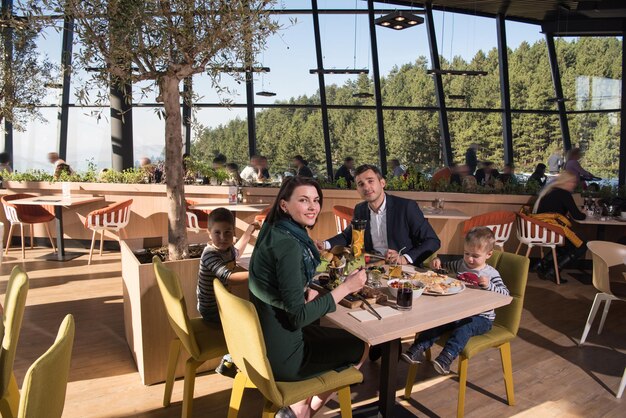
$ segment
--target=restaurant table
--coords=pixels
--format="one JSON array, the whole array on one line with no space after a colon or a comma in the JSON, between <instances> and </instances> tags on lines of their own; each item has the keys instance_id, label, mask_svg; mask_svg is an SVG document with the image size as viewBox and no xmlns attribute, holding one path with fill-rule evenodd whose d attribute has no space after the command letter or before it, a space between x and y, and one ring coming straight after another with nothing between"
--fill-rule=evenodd
<instances>
[{"instance_id":1,"label":"restaurant table","mask_svg":"<svg viewBox=\"0 0 626 418\"><path fill-rule=\"evenodd\" d=\"M54 212L56 220L57 248L57 253L53 253L40 257L50 261L67 261L83 255L84 253L65 253L63 226L63 207L69 207L76 206L93 202L104 200L104 196L65 196L53 195L51 196L38 196L21 199L11 200L11 203L17 205L29 205L54 206Z\"/></svg>"},{"instance_id":2,"label":"restaurant table","mask_svg":"<svg viewBox=\"0 0 626 418\"><path fill-rule=\"evenodd\" d=\"M581 220L572 219L577 223L583 225L596 225L597 227L596 240L604 240L607 225L614 226L626 226L626 220L621 220L621 218L617 217L601 216L603 217L593 216L587 216L585 219Z\"/></svg>"},{"instance_id":3,"label":"restaurant table","mask_svg":"<svg viewBox=\"0 0 626 418\"><path fill-rule=\"evenodd\" d=\"M382 344L382 357L380 379L378 410L379 416L387 418L393 416L393 410L395 403L395 385L398 362L397 355L400 349L401 338L483 312L507 305L511 302L512 298L498 293L477 289L467 288L460 293L454 295L438 296L423 295L413 301L412 309L384 319L361 322L348 314L352 310L339 304L336 311L325 316L331 323L349 332L355 336L371 345Z\"/></svg>"},{"instance_id":4,"label":"restaurant table","mask_svg":"<svg viewBox=\"0 0 626 418\"><path fill-rule=\"evenodd\" d=\"M264 209L270 205L266 204L229 204L227 202L223 204L217 204L213 203L209 204L202 204L202 203L189 206L190 209L197 210L214 210L218 208L226 208L233 212L260 212Z\"/></svg>"},{"instance_id":5,"label":"restaurant table","mask_svg":"<svg viewBox=\"0 0 626 418\"><path fill-rule=\"evenodd\" d=\"M466 220L472 217L457 209L434 209L420 208L423 213L425 218L430 219L446 219Z\"/></svg>"}]
</instances>

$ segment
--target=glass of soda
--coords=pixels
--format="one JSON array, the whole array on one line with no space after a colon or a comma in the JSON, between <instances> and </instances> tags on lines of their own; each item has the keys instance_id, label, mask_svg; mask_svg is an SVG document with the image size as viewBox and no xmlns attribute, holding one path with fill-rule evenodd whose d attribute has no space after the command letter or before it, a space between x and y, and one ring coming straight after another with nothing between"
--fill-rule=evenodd
<instances>
[{"instance_id":1,"label":"glass of soda","mask_svg":"<svg viewBox=\"0 0 626 418\"><path fill-rule=\"evenodd\" d=\"M397 297L397 309L401 311L407 311L412 309L413 294L413 290L410 282L404 282L400 288L398 288Z\"/></svg>"}]
</instances>

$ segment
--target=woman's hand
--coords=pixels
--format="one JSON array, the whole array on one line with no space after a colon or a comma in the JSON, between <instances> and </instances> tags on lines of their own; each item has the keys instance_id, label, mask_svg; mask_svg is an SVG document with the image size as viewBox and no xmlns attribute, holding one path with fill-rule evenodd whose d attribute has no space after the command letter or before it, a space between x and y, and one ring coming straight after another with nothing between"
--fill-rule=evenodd
<instances>
[{"instance_id":1,"label":"woman's hand","mask_svg":"<svg viewBox=\"0 0 626 418\"><path fill-rule=\"evenodd\" d=\"M347 277L344 282L332 291L331 293L336 305L345 297L350 294L357 292L361 290L365 284L367 278L365 270L362 268L354 271L349 275Z\"/></svg>"},{"instance_id":2,"label":"woman's hand","mask_svg":"<svg viewBox=\"0 0 626 418\"><path fill-rule=\"evenodd\" d=\"M311 288L309 288L306 294L306 301L307 303L310 302L316 298L319 294L319 292L318 291Z\"/></svg>"}]
</instances>

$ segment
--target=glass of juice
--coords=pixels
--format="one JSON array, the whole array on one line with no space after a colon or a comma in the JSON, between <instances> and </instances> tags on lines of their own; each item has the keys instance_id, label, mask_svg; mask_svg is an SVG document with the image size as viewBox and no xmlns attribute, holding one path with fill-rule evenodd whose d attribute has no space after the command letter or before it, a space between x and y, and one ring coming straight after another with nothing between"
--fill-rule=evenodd
<instances>
[{"instance_id":1,"label":"glass of juice","mask_svg":"<svg viewBox=\"0 0 626 418\"><path fill-rule=\"evenodd\" d=\"M352 252L355 258L360 257L364 252L364 243L367 220L353 219L351 223L352 229Z\"/></svg>"},{"instance_id":2,"label":"glass of juice","mask_svg":"<svg viewBox=\"0 0 626 418\"><path fill-rule=\"evenodd\" d=\"M412 309L413 293L412 286L410 282L403 282L400 288L398 288L397 297L397 309L401 311L407 311Z\"/></svg>"}]
</instances>

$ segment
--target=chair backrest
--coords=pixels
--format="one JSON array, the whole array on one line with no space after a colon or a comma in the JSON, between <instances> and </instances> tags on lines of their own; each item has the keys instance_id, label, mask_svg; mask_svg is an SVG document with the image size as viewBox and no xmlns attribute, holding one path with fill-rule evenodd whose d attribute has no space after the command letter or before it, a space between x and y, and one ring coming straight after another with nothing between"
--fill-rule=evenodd
<instances>
[{"instance_id":1,"label":"chair backrest","mask_svg":"<svg viewBox=\"0 0 626 418\"><path fill-rule=\"evenodd\" d=\"M499 273L507 287L513 300L510 304L496 309L496 316L495 323L505 328L514 335L517 335L521 318L528 275L530 260L526 257L506 252L494 251L492 257L488 260L488 264L494 267Z\"/></svg>"},{"instance_id":2,"label":"chair backrest","mask_svg":"<svg viewBox=\"0 0 626 418\"><path fill-rule=\"evenodd\" d=\"M132 198L125 201L112 204L104 208L92 211L86 216L85 225L88 228L99 227L117 229L122 229L128 224L130 216L130 207L133 202Z\"/></svg>"},{"instance_id":3,"label":"chair backrest","mask_svg":"<svg viewBox=\"0 0 626 418\"><path fill-rule=\"evenodd\" d=\"M262 225L265 221L272 207L273 206L269 206L264 209L257 215L255 217L255 222L258 222L262 227Z\"/></svg>"},{"instance_id":4,"label":"chair backrest","mask_svg":"<svg viewBox=\"0 0 626 418\"><path fill-rule=\"evenodd\" d=\"M187 219L187 223L186 228L194 232L199 233L202 229L206 229L208 226L208 218L210 211L199 210L195 209L190 209L190 206L196 205L199 202L189 199L185 199L186 213Z\"/></svg>"},{"instance_id":5,"label":"chair backrest","mask_svg":"<svg viewBox=\"0 0 626 418\"><path fill-rule=\"evenodd\" d=\"M6 393L13 372L13 368L17 345L19 339L29 285L28 276L19 266L15 266L12 271L9 279L4 302L4 311L3 315L4 329L4 333L0 350L0 397Z\"/></svg>"},{"instance_id":6,"label":"chair backrest","mask_svg":"<svg viewBox=\"0 0 626 418\"><path fill-rule=\"evenodd\" d=\"M595 288L604 293L611 294L609 268L613 266L620 265L626 263L626 246L612 242L600 241L591 241L587 243L587 247L592 254L593 262L593 284Z\"/></svg>"},{"instance_id":7,"label":"chair backrest","mask_svg":"<svg viewBox=\"0 0 626 418\"><path fill-rule=\"evenodd\" d=\"M18 414L18 418L60 418L63 412L75 331L74 317L68 313L61 324L55 340L51 347L30 366L24 378Z\"/></svg>"},{"instance_id":8,"label":"chair backrest","mask_svg":"<svg viewBox=\"0 0 626 418\"><path fill-rule=\"evenodd\" d=\"M176 273L166 267L156 255L153 259L153 265L159 289L164 302L170 325L185 348L193 358L199 358L200 354L200 350L191 326L181 284L179 279Z\"/></svg>"},{"instance_id":9,"label":"chair backrest","mask_svg":"<svg viewBox=\"0 0 626 418\"><path fill-rule=\"evenodd\" d=\"M232 294L216 279L213 284L221 320L228 349L235 363L248 377L267 399L278 405L282 404L282 396L276 385L270 364L267 359L266 348L261 327L256 310L253 304Z\"/></svg>"},{"instance_id":10,"label":"chair backrest","mask_svg":"<svg viewBox=\"0 0 626 418\"><path fill-rule=\"evenodd\" d=\"M12 223L21 223L21 215L26 214L37 217L41 216L50 215L50 212L40 205L16 205L10 202L13 200L36 197L35 195L24 193L17 193L19 194L6 195L1 197L0 200L2 202L7 219Z\"/></svg>"},{"instance_id":11,"label":"chair backrest","mask_svg":"<svg viewBox=\"0 0 626 418\"><path fill-rule=\"evenodd\" d=\"M337 233L340 233L347 228L351 221L354 215L354 209L349 207L339 205L335 205L333 208L333 213L336 221Z\"/></svg>"},{"instance_id":12,"label":"chair backrest","mask_svg":"<svg viewBox=\"0 0 626 418\"><path fill-rule=\"evenodd\" d=\"M489 228L493 231L497 245L503 245L509 239L516 217L515 212L509 211L493 211L472 217L464 222L463 235L465 235L473 228L477 226L485 226Z\"/></svg>"},{"instance_id":13,"label":"chair backrest","mask_svg":"<svg viewBox=\"0 0 626 418\"><path fill-rule=\"evenodd\" d=\"M517 237L520 242L525 243L531 242L536 244L555 245L562 245L564 242L564 236L561 228L538 220L521 213L517 213Z\"/></svg>"}]
</instances>

